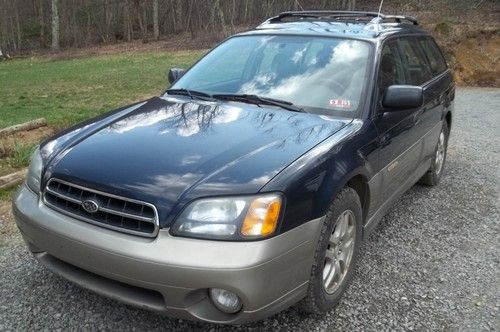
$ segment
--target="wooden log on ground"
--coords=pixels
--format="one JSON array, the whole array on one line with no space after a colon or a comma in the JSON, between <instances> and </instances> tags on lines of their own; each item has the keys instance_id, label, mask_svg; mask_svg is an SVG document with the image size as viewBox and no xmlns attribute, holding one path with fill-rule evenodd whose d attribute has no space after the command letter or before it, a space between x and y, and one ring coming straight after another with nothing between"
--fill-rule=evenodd
<instances>
[{"instance_id":1,"label":"wooden log on ground","mask_svg":"<svg viewBox=\"0 0 500 332\"><path fill-rule=\"evenodd\" d=\"M0 177L0 189L3 189L11 187L21 182L25 179L27 172L28 168L21 170L4 176Z\"/></svg>"},{"instance_id":2,"label":"wooden log on ground","mask_svg":"<svg viewBox=\"0 0 500 332\"><path fill-rule=\"evenodd\" d=\"M2 129L0 129L0 138L20 131L24 131L36 129L47 125L47 122L45 118L41 118L34 120L30 121L20 124L15 125Z\"/></svg>"}]
</instances>

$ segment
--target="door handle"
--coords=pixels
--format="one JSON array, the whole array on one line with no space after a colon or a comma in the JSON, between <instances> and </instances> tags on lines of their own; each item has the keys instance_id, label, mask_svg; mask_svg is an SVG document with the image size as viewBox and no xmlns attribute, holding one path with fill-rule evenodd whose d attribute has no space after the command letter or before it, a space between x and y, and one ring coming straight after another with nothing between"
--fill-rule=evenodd
<instances>
[{"instance_id":1,"label":"door handle","mask_svg":"<svg viewBox=\"0 0 500 332\"><path fill-rule=\"evenodd\" d=\"M388 139L387 135L383 135L379 137L378 141L381 148L382 148L390 144L390 140Z\"/></svg>"},{"instance_id":2,"label":"door handle","mask_svg":"<svg viewBox=\"0 0 500 332\"><path fill-rule=\"evenodd\" d=\"M426 108L422 108L415 112L413 116L414 124L418 124L419 123L421 119L421 115L428 109Z\"/></svg>"}]
</instances>

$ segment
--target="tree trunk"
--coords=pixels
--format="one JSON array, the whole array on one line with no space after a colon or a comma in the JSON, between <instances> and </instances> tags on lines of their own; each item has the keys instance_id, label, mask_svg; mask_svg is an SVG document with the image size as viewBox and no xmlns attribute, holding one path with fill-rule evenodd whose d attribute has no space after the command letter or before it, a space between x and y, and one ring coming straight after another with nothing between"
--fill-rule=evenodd
<instances>
[{"instance_id":1,"label":"tree trunk","mask_svg":"<svg viewBox=\"0 0 500 332\"><path fill-rule=\"evenodd\" d=\"M236 0L232 0L231 18L230 22L231 28L231 34L234 34L235 28L234 24L236 13Z\"/></svg>"},{"instance_id":2,"label":"tree trunk","mask_svg":"<svg viewBox=\"0 0 500 332\"><path fill-rule=\"evenodd\" d=\"M0 129L0 138L13 134L20 131L27 131L35 129L46 126L47 122L45 118L40 118L38 119L19 124L11 126L6 128Z\"/></svg>"},{"instance_id":3,"label":"tree trunk","mask_svg":"<svg viewBox=\"0 0 500 332\"><path fill-rule=\"evenodd\" d=\"M193 0L188 0L188 11L187 26L189 29L191 35L191 39L194 39L196 35L195 32L195 30L193 22Z\"/></svg>"},{"instance_id":4,"label":"tree trunk","mask_svg":"<svg viewBox=\"0 0 500 332\"><path fill-rule=\"evenodd\" d=\"M147 42L147 18L146 14L145 1L137 0L136 0L135 5L136 13L138 20L139 25L142 36L143 42Z\"/></svg>"},{"instance_id":5,"label":"tree trunk","mask_svg":"<svg viewBox=\"0 0 500 332\"><path fill-rule=\"evenodd\" d=\"M220 25L220 27L224 36L227 36L225 23L224 13L222 9L220 4L220 0L215 0L214 5L214 9ZM215 21L214 23L214 27L216 27Z\"/></svg>"},{"instance_id":6,"label":"tree trunk","mask_svg":"<svg viewBox=\"0 0 500 332\"><path fill-rule=\"evenodd\" d=\"M12 187L17 184L22 182L26 177L28 169L26 167L25 169L0 177L0 189L5 189L11 187Z\"/></svg>"},{"instance_id":7,"label":"tree trunk","mask_svg":"<svg viewBox=\"0 0 500 332\"><path fill-rule=\"evenodd\" d=\"M59 23L58 2L58 0L51 0L52 18L52 45L51 45L53 50L59 50L60 46L59 35L60 30Z\"/></svg>"},{"instance_id":8,"label":"tree trunk","mask_svg":"<svg viewBox=\"0 0 500 332\"><path fill-rule=\"evenodd\" d=\"M158 0L153 0L153 25L154 35L154 39L157 40L159 39L159 21L158 17L159 13L158 12Z\"/></svg>"},{"instance_id":9,"label":"tree trunk","mask_svg":"<svg viewBox=\"0 0 500 332\"><path fill-rule=\"evenodd\" d=\"M246 23L248 20L248 14L249 0L245 0L244 12L243 21Z\"/></svg>"},{"instance_id":10,"label":"tree trunk","mask_svg":"<svg viewBox=\"0 0 500 332\"><path fill-rule=\"evenodd\" d=\"M45 47L45 28L44 13L43 0L38 0L39 9L38 7L39 14L39 18L40 36L40 45L41 47Z\"/></svg>"},{"instance_id":11,"label":"tree trunk","mask_svg":"<svg viewBox=\"0 0 500 332\"><path fill-rule=\"evenodd\" d=\"M18 51L18 47L15 36L15 33L13 29L14 25L14 21L12 16L10 16L10 30L9 37L11 41L10 42L12 45L12 47L16 53Z\"/></svg>"},{"instance_id":12,"label":"tree trunk","mask_svg":"<svg viewBox=\"0 0 500 332\"><path fill-rule=\"evenodd\" d=\"M22 48L22 40L20 23L19 14L19 9L16 3L15 8L15 12L16 28L17 42L19 50L20 52Z\"/></svg>"},{"instance_id":13,"label":"tree trunk","mask_svg":"<svg viewBox=\"0 0 500 332\"><path fill-rule=\"evenodd\" d=\"M144 29L143 36L143 42L148 42L148 22L147 9L147 5L145 0L142 4L143 25Z\"/></svg>"},{"instance_id":14,"label":"tree trunk","mask_svg":"<svg viewBox=\"0 0 500 332\"><path fill-rule=\"evenodd\" d=\"M132 26L130 16L130 10L129 1L127 0L125 0L124 11L124 18L125 34L127 41L130 42L131 40L131 34Z\"/></svg>"},{"instance_id":15,"label":"tree trunk","mask_svg":"<svg viewBox=\"0 0 500 332\"><path fill-rule=\"evenodd\" d=\"M183 14L183 7L182 5L184 0L176 0L175 2L175 6L174 8L177 25L176 31L181 31L185 29L183 22L184 22L182 12Z\"/></svg>"},{"instance_id":16,"label":"tree trunk","mask_svg":"<svg viewBox=\"0 0 500 332\"><path fill-rule=\"evenodd\" d=\"M111 27L113 14L111 5L109 2L109 0L105 0L104 4L105 10L105 38L107 42L109 42L111 38Z\"/></svg>"},{"instance_id":17,"label":"tree trunk","mask_svg":"<svg viewBox=\"0 0 500 332\"><path fill-rule=\"evenodd\" d=\"M89 10L88 8L86 12L87 18L87 41L88 43L92 43L92 28L91 15Z\"/></svg>"}]
</instances>

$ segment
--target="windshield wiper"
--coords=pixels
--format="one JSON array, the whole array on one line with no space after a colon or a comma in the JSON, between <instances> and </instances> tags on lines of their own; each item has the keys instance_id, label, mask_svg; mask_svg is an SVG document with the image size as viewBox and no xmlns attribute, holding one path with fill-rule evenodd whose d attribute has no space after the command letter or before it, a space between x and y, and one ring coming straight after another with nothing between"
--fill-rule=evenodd
<instances>
[{"instance_id":1,"label":"windshield wiper","mask_svg":"<svg viewBox=\"0 0 500 332\"><path fill-rule=\"evenodd\" d=\"M297 106L290 102L282 100L274 99L275 98L262 97L257 95L249 94L215 94L211 96L216 99L223 100L237 101L256 104L259 105L270 105L279 107L290 111L299 112L307 112L302 108Z\"/></svg>"},{"instance_id":2,"label":"windshield wiper","mask_svg":"<svg viewBox=\"0 0 500 332\"><path fill-rule=\"evenodd\" d=\"M165 91L170 95L183 95L188 96L192 99L196 99L195 98L208 101L212 101L215 99L209 94L204 92L193 90L181 88L182 89L169 89Z\"/></svg>"}]
</instances>

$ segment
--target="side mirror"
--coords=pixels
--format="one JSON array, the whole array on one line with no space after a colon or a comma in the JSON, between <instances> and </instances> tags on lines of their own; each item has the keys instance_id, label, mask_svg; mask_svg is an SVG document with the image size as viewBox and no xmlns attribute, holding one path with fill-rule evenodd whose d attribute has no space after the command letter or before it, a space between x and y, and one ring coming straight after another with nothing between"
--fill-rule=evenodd
<instances>
[{"instance_id":1,"label":"side mirror","mask_svg":"<svg viewBox=\"0 0 500 332\"><path fill-rule=\"evenodd\" d=\"M418 86L406 85L393 85L389 86L384 96L382 104L386 111L395 111L416 108L423 106L423 91L422 87Z\"/></svg>"},{"instance_id":2,"label":"side mirror","mask_svg":"<svg viewBox=\"0 0 500 332\"><path fill-rule=\"evenodd\" d=\"M171 68L168 72L168 80L171 84L178 80L179 78L183 76L186 71L186 70L179 68Z\"/></svg>"}]
</instances>

